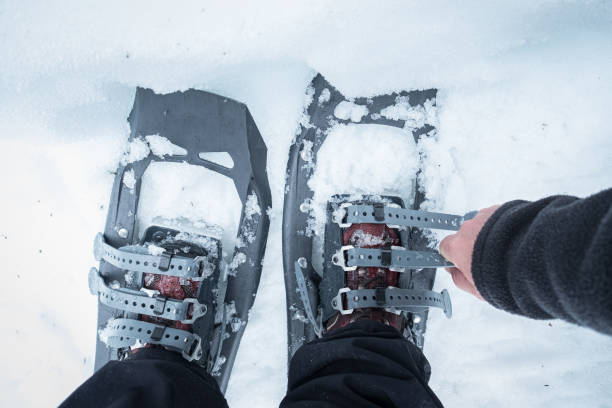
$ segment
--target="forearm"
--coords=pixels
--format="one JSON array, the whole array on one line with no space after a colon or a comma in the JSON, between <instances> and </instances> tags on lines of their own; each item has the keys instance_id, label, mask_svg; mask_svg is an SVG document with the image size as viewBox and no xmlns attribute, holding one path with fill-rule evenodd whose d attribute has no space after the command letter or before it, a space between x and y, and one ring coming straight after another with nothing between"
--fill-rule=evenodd
<instances>
[{"instance_id":1,"label":"forearm","mask_svg":"<svg viewBox=\"0 0 612 408\"><path fill-rule=\"evenodd\" d=\"M534 202L516 201L507 203L495 212L478 235L472 258L472 274L478 291L491 304L509 312L542 319L558 318L578 324L587 326L604 333L612 334L612 188L584 199L566 196L555 196Z\"/></svg>"}]
</instances>

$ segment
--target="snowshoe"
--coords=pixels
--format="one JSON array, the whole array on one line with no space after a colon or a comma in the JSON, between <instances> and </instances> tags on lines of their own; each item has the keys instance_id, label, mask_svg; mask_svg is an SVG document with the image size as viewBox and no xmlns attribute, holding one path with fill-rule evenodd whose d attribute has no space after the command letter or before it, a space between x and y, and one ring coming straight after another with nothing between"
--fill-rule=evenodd
<instances>
[{"instance_id":1,"label":"snowshoe","mask_svg":"<svg viewBox=\"0 0 612 408\"><path fill-rule=\"evenodd\" d=\"M161 95L147 89L137 88L133 110L128 119L131 127L130 150L118 168L114 182L104 234L96 236L94 248L96 259L100 261L99 269L91 268L89 279L91 293L98 296L98 334L95 365L96 371L110 360L122 359L142 346L162 347L181 353L185 359L204 366L225 390L258 286L269 225L266 211L272 204L266 169L266 147L248 110L245 105L212 93L194 90ZM151 225L140 225L139 213L150 197L143 197L143 176L153 163L178 163L183 166L198 166L229 178L231 191L237 196L239 213L235 220L237 235L235 246L223 249L223 229L211 225L216 219L198 220L193 217L155 218ZM173 194L162 189L153 194L158 200ZM212 191L208 192L207 200L223 200ZM223 154L226 159L213 159L214 154Z\"/></svg>"},{"instance_id":2,"label":"snowshoe","mask_svg":"<svg viewBox=\"0 0 612 408\"><path fill-rule=\"evenodd\" d=\"M317 74L307 91L307 106L297 135L290 149L285 192L283 222L283 255L287 308L289 359L304 344L327 332L361 318L370 318L393 326L419 347L423 346L429 307L441 308L449 319L453 313L448 291L432 292L437 267L453 266L431 248L422 228L457 230L467 217L418 211L425 198L418 184L418 152L411 156L416 164L411 173L400 175L408 181L398 192L409 201L407 208L404 199L396 195L385 195L372 183L366 183L365 190L348 188L325 197L323 214L316 219L322 199L317 196L317 188L328 187L319 176L320 158L326 144L333 144L332 152L324 155L336 165L341 161L356 161L346 174L334 175L330 178L349 179L369 164L379 168L388 161L395 165L398 155L392 150L379 157L369 157L369 150L360 158L353 158L351 150L378 147L360 136L354 127L363 127L366 133L379 131L372 124L396 129L392 141L415 144L433 130L436 90L406 91L369 98L347 99L321 76ZM331 142L338 134L343 138Z\"/></svg>"}]
</instances>

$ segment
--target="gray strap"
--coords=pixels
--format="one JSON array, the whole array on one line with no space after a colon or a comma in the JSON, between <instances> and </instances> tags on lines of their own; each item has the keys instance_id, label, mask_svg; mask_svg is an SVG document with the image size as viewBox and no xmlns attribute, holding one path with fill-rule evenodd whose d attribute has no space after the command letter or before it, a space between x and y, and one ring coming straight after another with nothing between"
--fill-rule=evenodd
<instances>
[{"instance_id":1,"label":"gray strap","mask_svg":"<svg viewBox=\"0 0 612 408\"><path fill-rule=\"evenodd\" d=\"M384 299L378 299L376 294L381 292L374 289L351 290L348 288L343 288L338 291L338 295L332 299L332 307L337 310L342 314L348 314L353 313L354 309L361 308L393 308L417 313L432 307L441 308L449 319L452 315L452 306L448 292L444 290L440 293L424 290L387 288L384 292Z\"/></svg>"},{"instance_id":2,"label":"gray strap","mask_svg":"<svg viewBox=\"0 0 612 408\"><path fill-rule=\"evenodd\" d=\"M332 262L347 271L354 270L358 267L381 267L396 270L404 268L425 268L452 267L454 265L436 252L412 251L402 247L378 248L374 249L364 248L356 248L352 246L345 246L341 248L341 253L337 254L332 257Z\"/></svg>"},{"instance_id":3,"label":"gray strap","mask_svg":"<svg viewBox=\"0 0 612 408\"><path fill-rule=\"evenodd\" d=\"M201 265L207 258L201 257L192 258L176 256L171 256L167 253L157 256L134 253L115 248L105 242L103 234L100 233L96 235L94 246L94 254L97 261L103 260L118 268L131 271L164 275L188 278L194 281L198 281L205 278L199 276Z\"/></svg>"},{"instance_id":4,"label":"gray strap","mask_svg":"<svg viewBox=\"0 0 612 408\"><path fill-rule=\"evenodd\" d=\"M321 337L321 332L322 330L321 325L316 319L310 301L308 294L306 283L303 273L299 260L295 262L294 267L298 289L298 293L303 304L306 315L308 319L313 326L314 331L317 337Z\"/></svg>"},{"instance_id":5,"label":"gray strap","mask_svg":"<svg viewBox=\"0 0 612 408\"><path fill-rule=\"evenodd\" d=\"M140 314L172 320L177 320L185 324L193 324L195 320L206 314L207 310L206 305L199 303L195 298L187 298L183 300L176 300L167 298L160 296L150 297L145 293L125 288L115 289L108 287L99 272L96 268L91 268L89 275L89 282L90 292L95 295L99 295L100 302L107 306L112 308ZM194 306L191 309L192 316L188 317L190 306Z\"/></svg>"},{"instance_id":6,"label":"gray strap","mask_svg":"<svg viewBox=\"0 0 612 408\"><path fill-rule=\"evenodd\" d=\"M385 224L389 225L438 229L458 231L462 223L475 215L473 211L463 216L414 210L385 206L381 203L372 205L353 205L349 203L345 203L334 214L333 220L343 228L346 228L355 223L366 223Z\"/></svg>"},{"instance_id":7,"label":"gray strap","mask_svg":"<svg viewBox=\"0 0 612 408\"><path fill-rule=\"evenodd\" d=\"M175 351L181 352L184 358L190 361L200 359L202 355L201 338L196 334L190 332L152 323L131 319L121 318L110 320L105 328L100 331L100 339L111 348L123 348L135 345L137 341L148 344L158 344Z\"/></svg>"}]
</instances>

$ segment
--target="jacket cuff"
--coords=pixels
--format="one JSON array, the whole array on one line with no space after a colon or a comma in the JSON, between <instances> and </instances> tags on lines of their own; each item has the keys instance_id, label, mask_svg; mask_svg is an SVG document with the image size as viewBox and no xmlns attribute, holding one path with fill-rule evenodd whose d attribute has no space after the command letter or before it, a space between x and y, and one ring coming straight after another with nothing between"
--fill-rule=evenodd
<instances>
[{"instance_id":1,"label":"jacket cuff","mask_svg":"<svg viewBox=\"0 0 612 408\"><path fill-rule=\"evenodd\" d=\"M505 230L500 220L512 213L515 208L529 202L522 200L514 200L506 203L496 210L487 221L477 236L472 255L472 275L476 288L485 300L496 308L515 313L519 313L519 309L511 294L508 278L508 273L505 263L505 256L508 250L507 243L511 238L507 236L510 232Z\"/></svg>"}]
</instances>

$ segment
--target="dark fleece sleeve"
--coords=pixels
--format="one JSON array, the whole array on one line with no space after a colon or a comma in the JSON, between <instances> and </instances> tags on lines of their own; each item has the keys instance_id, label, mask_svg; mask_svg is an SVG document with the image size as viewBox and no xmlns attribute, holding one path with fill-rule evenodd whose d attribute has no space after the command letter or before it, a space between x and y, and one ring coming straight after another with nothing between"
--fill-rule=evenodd
<instances>
[{"instance_id":1,"label":"dark fleece sleeve","mask_svg":"<svg viewBox=\"0 0 612 408\"><path fill-rule=\"evenodd\" d=\"M476 287L483 297L494 306L509 312L537 319L550 319L557 318L594 329L603 333L612 334L612 188L583 199L567 196L553 196L535 202L517 201L508 202L498 209L487 222L477 237L472 258L472 272Z\"/></svg>"}]
</instances>

